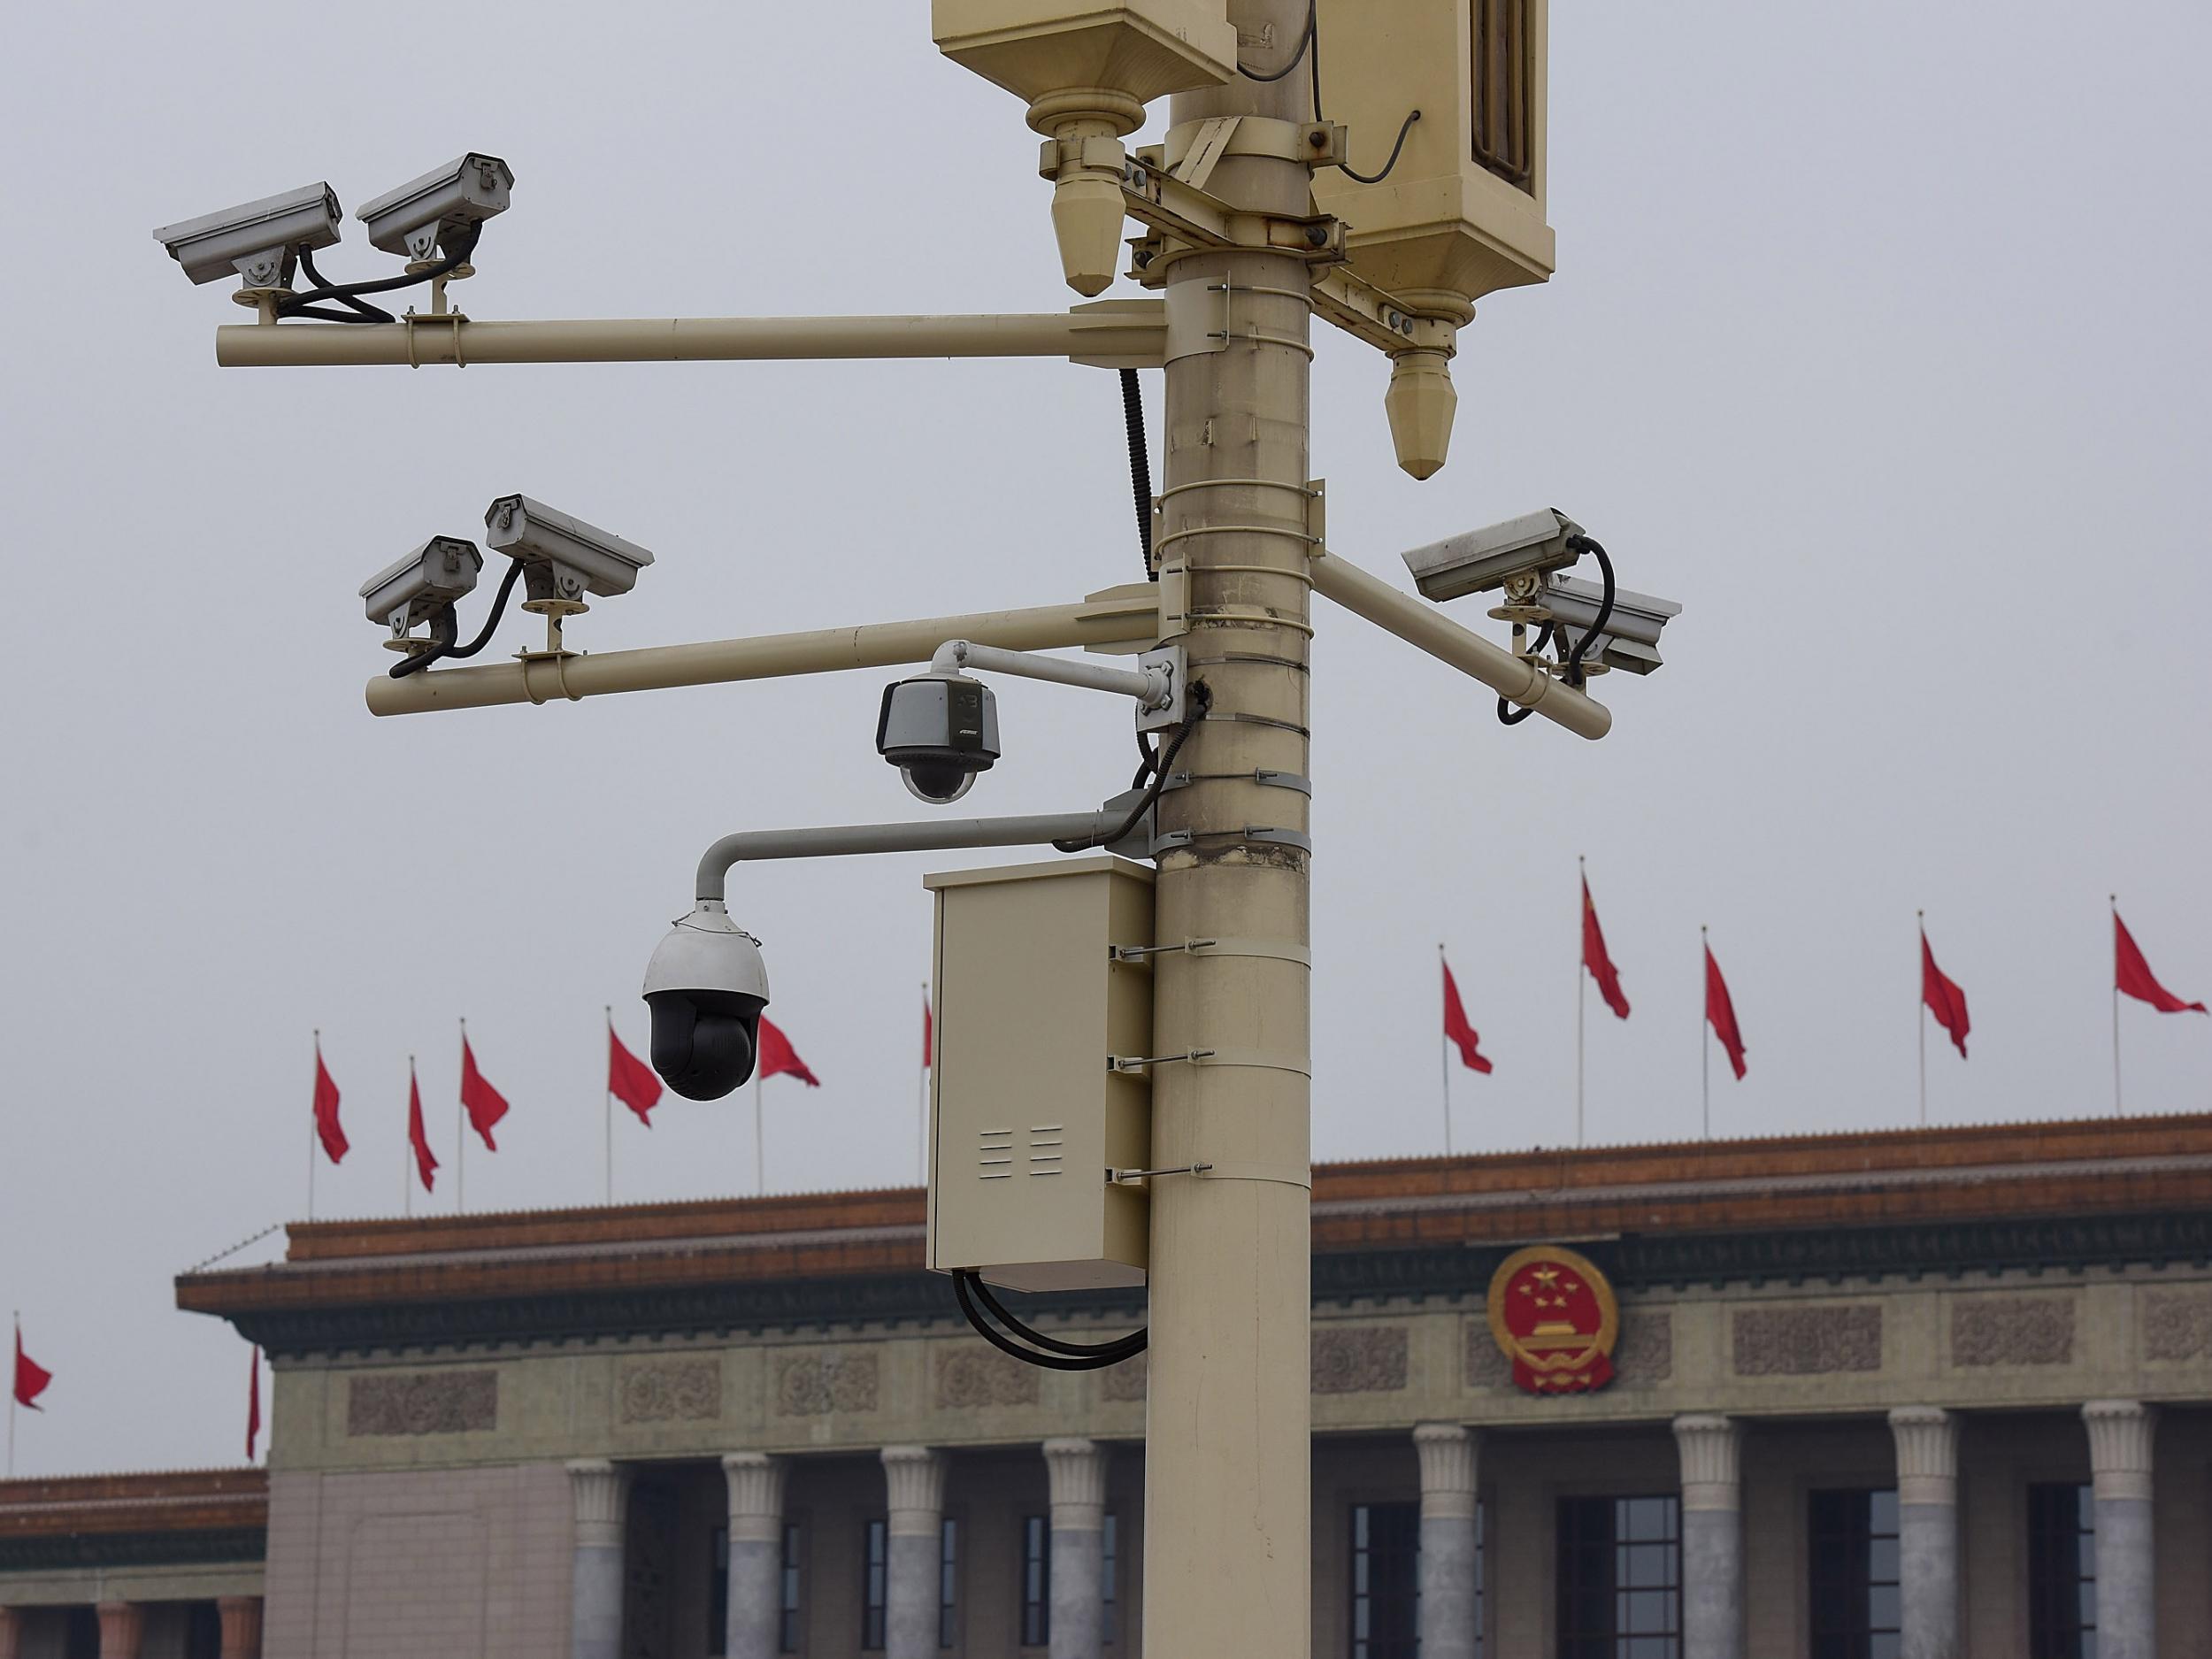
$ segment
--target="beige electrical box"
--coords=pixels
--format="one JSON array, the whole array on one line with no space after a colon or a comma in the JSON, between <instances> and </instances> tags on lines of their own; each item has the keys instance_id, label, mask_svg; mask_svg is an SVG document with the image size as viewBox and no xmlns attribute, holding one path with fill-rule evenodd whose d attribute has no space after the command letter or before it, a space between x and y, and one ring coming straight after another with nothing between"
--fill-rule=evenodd
<instances>
[{"instance_id":1,"label":"beige electrical box","mask_svg":"<svg viewBox=\"0 0 2212 1659\"><path fill-rule=\"evenodd\" d=\"M1545 281L1555 268L1555 237L1545 219L1547 0L1317 0L1322 105L1330 121L1348 124L1350 164L1371 176L1382 171L1407 114L1420 110L1394 168L1377 185L1360 184L1338 167L1317 171L1313 188L1318 208L1347 221L1351 270L1415 308L1466 319L1476 299L1498 288Z\"/></svg>"},{"instance_id":2,"label":"beige electrical box","mask_svg":"<svg viewBox=\"0 0 2212 1659\"><path fill-rule=\"evenodd\" d=\"M1148 1058L1153 977L1148 955L1123 961L1114 949L1152 944L1154 872L1145 865L1103 856L927 876L924 884L936 895L935 977L937 1011L933 1071L927 1264L933 1271L978 1270L988 1283L1025 1291L1133 1286L1145 1281L1149 1207L1141 1187L1110 1185L1107 1170L1145 1168L1150 1142L1148 1074L1112 1070L1112 1057Z\"/></svg>"},{"instance_id":3,"label":"beige electrical box","mask_svg":"<svg viewBox=\"0 0 2212 1659\"><path fill-rule=\"evenodd\" d=\"M1136 0L1122 4L1082 4L1082 0L932 0L933 39L946 57L1035 105L1059 95L1101 88L1142 104L1171 93L1225 83L1236 73L1237 33L1227 19L1226 0Z\"/></svg>"}]
</instances>

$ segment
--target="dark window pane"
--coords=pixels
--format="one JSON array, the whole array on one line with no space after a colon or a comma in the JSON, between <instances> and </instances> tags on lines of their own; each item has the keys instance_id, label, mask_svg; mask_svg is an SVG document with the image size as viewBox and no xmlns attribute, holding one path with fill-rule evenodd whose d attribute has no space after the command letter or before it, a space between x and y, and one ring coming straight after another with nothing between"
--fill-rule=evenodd
<instances>
[{"instance_id":1,"label":"dark window pane","mask_svg":"<svg viewBox=\"0 0 2212 1659\"><path fill-rule=\"evenodd\" d=\"M1354 1505L1350 1516L1351 1659L1416 1659L1417 1648L1419 1520L1417 1503Z\"/></svg>"},{"instance_id":2,"label":"dark window pane","mask_svg":"<svg viewBox=\"0 0 2212 1659\"><path fill-rule=\"evenodd\" d=\"M1041 1516L1025 1517L1023 1528L1021 1641L1025 1647L1044 1647L1049 1644L1049 1530L1048 1517Z\"/></svg>"},{"instance_id":3,"label":"dark window pane","mask_svg":"<svg viewBox=\"0 0 2212 1659\"><path fill-rule=\"evenodd\" d=\"M800 1603L800 1528L796 1523L787 1523L782 1530L780 1597L779 1653L796 1653L799 1649L798 1621Z\"/></svg>"}]
</instances>

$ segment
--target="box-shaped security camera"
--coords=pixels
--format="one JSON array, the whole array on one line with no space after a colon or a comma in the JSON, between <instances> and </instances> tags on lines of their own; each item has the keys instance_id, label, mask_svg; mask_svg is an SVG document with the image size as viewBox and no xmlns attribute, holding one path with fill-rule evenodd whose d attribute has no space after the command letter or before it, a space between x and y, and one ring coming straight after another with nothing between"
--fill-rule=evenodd
<instances>
[{"instance_id":1,"label":"box-shaped security camera","mask_svg":"<svg viewBox=\"0 0 2212 1659\"><path fill-rule=\"evenodd\" d=\"M1058 93L1098 88L1123 94L1141 104L1171 93L1225 83L1236 73L1237 32L1228 20L1226 0L1128 0L1128 4L1103 4L1083 0L932 0L932 37L945 56L1033 104Z\"/></svg>"},{"instance_id":2,"label":"box-shaped security camera","mask_svg":"<svg viewBox=\"0 0 2212 1659\"><path fill-rule=\"evenodd\" d=\"M1555 266L1555 242L1544 206L1548 0L1317 0L1322 104L1330 121L1348 124L1350 165L1363 174L1380 173L1408 113L1419 109L1396 164L1379 184L1362 184L1338 167L1317 171L1313 187L1318 208L1347 221L1352 270L1416 308L1455 315L1495 288L1544 281Z\"/></svg>"},{"instance_id":3,"label":"box-shaped security camera","mask_svg":"<svg viewBox=\"0 0 2212 1659\"><path fill-rule=\"evenodd\" d=\"M935 994L927 1265L934 1271L976 1269L989 1284L1027 1291L1141 1285L1148 1264L1148 1202L1141 1187L1110 1184L1107 1170L1145 1168L1150 1142L1149 1084L1143 1073L1111 1070L1110 1056L1148 1057L1152 1020L1150 957L1122 960L1113 948L1151 944L1154 873L1149 867L1104 856L928 876L924 884L936 895Z\"/></svg>"}]
</instances>

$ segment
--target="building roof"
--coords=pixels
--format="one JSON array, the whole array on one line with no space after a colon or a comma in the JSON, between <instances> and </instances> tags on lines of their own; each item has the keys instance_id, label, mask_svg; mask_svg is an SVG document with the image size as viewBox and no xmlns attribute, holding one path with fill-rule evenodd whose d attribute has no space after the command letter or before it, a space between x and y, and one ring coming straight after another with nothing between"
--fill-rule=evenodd
<instances>
[{"instance_id":1,"label":"building roof","mask_svg":"<svg viewBox=\"0 0 2212 1659\"><path fill-rule=\"evenodd\" d=\"M1627 1287L1644 1282L2079 1265L2089 1262L2205 1257L2212 1236L2212 1113L1317 1164L1314 1171L1312 1226L1317 1295L1417 1292L1453 1283L1518 1244L1547 1239L1599 1241L1602 1263ZM275 1350L941 1317L952 1312L943 1281L923 1272L925 1195L919 1187L483 1215L293 1224L284 1260L256 1268L187 1273L176 1281L180 1307L225 1317ZM1092 1299L1103 1309L1132 1301L1110 1294Z\"/></svg>"},{"instance_id":2,"label":"building roof","mask_svg":"<svg viewBox=\"0 0 2212 1659\"><path fill-rule=\"evenodd\" d=\"M268 1487L265 1470L247 1467L0 1480L0 1569L96 1563L119 1559L260 1558L267 1523Z\"/></svg>"}]
</instances>

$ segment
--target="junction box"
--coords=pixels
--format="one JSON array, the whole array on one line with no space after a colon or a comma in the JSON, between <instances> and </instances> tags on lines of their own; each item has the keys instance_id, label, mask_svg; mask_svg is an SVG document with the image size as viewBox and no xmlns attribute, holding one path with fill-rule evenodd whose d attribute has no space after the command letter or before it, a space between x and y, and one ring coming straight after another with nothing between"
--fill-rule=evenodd
<instances>
[{"instance_id":1,"label":"junction box","mask_svg":"<svg viewBox=\"0 0 2212 1659\"><path fill-rule=\"evenodd\" d=\"M1154 871L1113 856L1100 856L926 876L924 885L935 895L935 1047L933 1057L927 1264L932 1271L977 1270L988 1283L1025 1292L1141 1285L1148 1263L1148 1202L1141 1186L1112 1184L1107 1171L1144 1168L1150 1143L1150 1085L1145 1071L1116 1071L1113 1059L1150 1056L1153 977L1148 954L1125 959L1116 949L1152 942Z\"/></svg>"}]
</instances>

